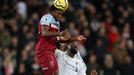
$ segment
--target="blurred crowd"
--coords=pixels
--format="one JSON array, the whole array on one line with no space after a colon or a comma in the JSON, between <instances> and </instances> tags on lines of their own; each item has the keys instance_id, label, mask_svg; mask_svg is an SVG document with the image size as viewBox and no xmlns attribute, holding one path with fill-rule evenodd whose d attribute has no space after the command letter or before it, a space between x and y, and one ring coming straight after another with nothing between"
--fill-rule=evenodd
<instances>
[{"instance_id":1,"label":"blurred crowd","mask_svg":"<svg viewBox=\"0 0 134 75\"><path fill-rule=\"evenodd\" d=\"M90 75L91 68L95 68L99 74L100 75L134 75L134 30L133 32L134 26L134 0L69 0L70 2L70 6L68 10L64 14L60 22L61 26L61 30L63 30L67 29L71 34L75 35L79 34L80 35L84 35L87 39L85 42L81 41L79 45L79 50L88 68L87 71L87 75ZM37 29L41 16L42 16L48 12L50 4L52 4L53 0L0 0L0 75L41 75L40 66L38 65L36 60L34 56L34 51L38 35L37 34ZM60 43L60 50L64 49L66 45L64 43Z\"/></svg>"}]
</instances>

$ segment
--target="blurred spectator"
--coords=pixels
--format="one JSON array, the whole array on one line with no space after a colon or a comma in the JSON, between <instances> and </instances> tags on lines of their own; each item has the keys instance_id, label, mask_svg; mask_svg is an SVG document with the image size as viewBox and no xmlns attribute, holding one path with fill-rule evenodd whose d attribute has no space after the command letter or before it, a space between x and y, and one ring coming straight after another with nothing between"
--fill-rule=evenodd
<instances>
[{"instance_id":1,"label":"blurred spectator","mask_svg":"<svg viewBox=\"0 0 134 75\"><path fill-rule=\"evenodd\" d=\"M33 59L28 59L31 57L27 55L29 55L28 51L24 50L23 50L21 54L21 56L18 63L19 63L19 66L17 68L17 72L22 73L27 73L22 75L28 75L32 74L31 70L32 72L31 65L31 60Z\"/></svg>"},{"instance_id":2,"label":"blurred spectator","mask_svg":"<svg viewBox=\"0 0 134 75\"><path fill-rule=\"evenodd\" d=\"M131 37L130 34L130 25L127 23L126 23L123 29L122 38L126 40L130 38Z\"/></svg>"},{"instance_id":3,"label":"blurred spectator","mask_svg":"<svg viewBox=\"0 0 134 75\"><path fill-rule=\"evenodd\" d=\"M107 16L111 16L105 19L107 20L103 23L105 29L106 29L107 34L110 34L112 30L113 31L114 29L117 30L116 27L115 28L112 24L113 18L111 17L112 16L106 13Z\"/></svg>"},{"instance_id":4,"label":"blurred spectator","mask_svg":"<svg viewBox=\"0 0 134 75\"><path fill-rule=\"evenodd\" d=\"M3 61L3 68L4 66L5 75L12 75L14 73L15 65L14 61L12 59L12 54L9 53L11 52L8 48L4 48L3 51L4 60Z\"/></svg>"},{"instance_id":5,"label":"blurred spectator","mask_svg":"<svg viewBox=\"0 0 134 75\"><path fill-rule=\"evenodd\" d=\"M0 18L0 35L4 30L4 20Z\"/></svg>"},{"instance_id":6,"label":"blurred spectator","mask_svg":"<svg viewBox=\"0 0 134 75\"><path fill-rule=\"evenodd\" d=\"M108 35L109 45L109 49L107 50L111 51L113 47L113 46L117 41L119 37L119 34L117 28L115 26L111 26L113 27L111 28L109 34Z\"/></svg>"},{"instance_id":7,"label":"blurred spectator","mask_svg":"<svg viewBox=\"0 0 134 75\"><path fill-rule=\"evenodd\" d=\"M133 75L134 69L134 65L132 64L132 60L130 56L128 56L125 58L125 62L121 67L121 75Z\"/></svg>"},{"instance_id":8,"label":"blurred spectator","mask_svg":"<svg viewBox=\"0 0 134 75\"><path fill-rule=\"evenodd\" d=\"M84 42L80 42L78 46L81 54L84 59L84 60L89 68L89 69L93 67L94 65L97 70L101 70L99 75L133 75L134 55L134 30L133 32L134 26L134 9L133 4L134 6L134 0L121 0L123 1L117 0L69 0L70 6L68 10L64 14L61 21L60 20L61 27L61 31L64 30L70 31L68 32L73 35L79 35L77 34L83 35L88 39ZM34 50L38 35L37 32L38 23L40 20L41 16L47 13L48 13L49 7L52 3L55 0L11 0L13 1L7 0L0 0L0 75L41 75L40 66L38 65L36 60L34 56ZM63 50L66 48L66 44L60 43L60 49ZM91 52L93 52L93 55L92 53L88 55L87 54ZM91 70L88 70L88 75L90 71ZM109 54L106 53L109 52Z\"/></svg>"},{"instance_id":9,"label":"blurred spectator","mask_svg":"<svg viewBox=\"0 0 134 75\"><path fill-rule=\"evenodd\" d=\"M14 73L14 69L13 64L10 58L5 58L3 65L4 65L5 75L12 75Z\"/></svg>"},{"instance_id":10,"label":"blurred spectator","mask_svg":"<svg viewBox=\"0 0 134 75\"><path fill-rule=\"evenodd\" d=\"M117 70L112 57L110 54L106 54L105 56L104 63L104 67L102 71L101 69L100 75L119 75L119 71Z\"/></svg>"},{"instance_id":11,"label":"blurred spectator","mask_svg":"<svg viewBox=\"0 0 134 75\"><path fill-rule=\"evenodd\" d=\"M26 3L22 0L18 1L20 2L17 2L16 6L17 10L17 12L21 17L21 18L23 21L26 20L27 16L27 7Z\"/></svg>"},{"instance_id":12,"label":"blurred spectator","mask_svg":"<svg viewBox=\"0 0 134 75\"><path fill-rule=\"evenodd\" d=\"M76 31L76 26L74 22L70 22L68 26L68 30L70 34L74 35L78 35L79 33L77 29Z\"/></svg>"},{"instance_id":13,"label":"blurred spectator","mask_svg":"<svg viewBox=\"0 0 134 75\"><path fill-rule=\"evenodd\" d=\"M106 49L103 47L103 43L101 39L97 39L95 49L94 47L94 51L97 56L97 58L98 62L102 64L102 61L105 54L106 53Z\"/></svg>"},{"instance_id":14,"label":"blurred spectator","mask_svg":"<svg viewBox=\"0 0 134 75\"><path fill-rule=\"evenodd\" d=\"M86 38L86 41L84 45L85 45L87 52L89 52L92 47L93 49L93 40L94 42L92 35L91 36L91 31L89 29L85 29L83 32L83 34Z\"/></svg>"},{"instance_id":15,"label":"blurred spectator","mask_svg":"<svg viewBox=\"0 0 134 75\"><path fill-rule=\"evenodd\" d=\"M32 65L33 73L33 75L41 75L40 71L40 67L38 63L36 62L35 61Z\"/></svg>"},{"instance_id":16,"label":"blurred spectator","mask_svg":"<svg viewBox=\"0 0 134 75\"><path fill-rule=\"evenodd\" d=\"M16 35L18 35L18 27L16 18L12 18L8 20L8 22L7 26L11 36Z\"/></svg>"},{"instance_id":17,"label":"blurred spectator","mask_svg":"<svg viewBox=\"0 0 134 75\"><path fill-rule=\"evenodd\" d=\"M17 36L16 36L12 37L12 38L10 46L11 51L13 49L18 49L16 50L20 49L18 44L19 40L18 40Z\"/></svg>"},{"instance_id":18,"label":"blurred spectator","mask_svg":"<svg viewBox=\"0 0 134 75\"><path fill-rule=\"evenodd\" d=\"M128 40L127 43L127 50L128 54L132 57L131 58L134 65L134 45L132 40Z\"/></svg>"},{"instance_id":19,"label":"blurred spectator","mask_svg":"<svg viewBox=\"0 0 134 75\"><path fill-rule=\"evenodd\" d=\"M78 2L81 0L69 0L72 4L72 6L76 9L80 7L80 3Z\"/></svg>"},{"instance_id":20,"label":"blurred spectator","mask_svg":"<svg viewBox=\"0 0 134 75\"><path fill-rule=\"evenodd\" d=\"M17 75L27 75L26 71L26 67L24 63L20 63L19 66L19 67Z\"/></svg>"},{"instance_id":21,"label":"blurred spectator","mask_svg":"<svg viewBox=\"0 0 134 75\"><path fill-rule=\"evenodd\" d=\"M0 37L1 42L0 42L2 47L8 47L10 45L11 41L11 37L8 31L4 31L4 33L3 31Z\"/></svg>"},{"instance_id":22,"label":"blurred spectator","mask_svg":"<svg viewBox=\"0 0 134 75\"><path fill-rule=\"evenodd\" d=\"M87 71L87 75L90 75L91 69L95 68L98 72L99 70L99 64L97 62L97 58L95 54L90 54L88 58L88 63L87 64L88 70Z\"/></svg>"},{"instance_id":23,"label":"blurred spectator","mask_svg":"<svg viewBox=\"0 0 134 75\"><path fill-rule=\"evenodd\" d=\"M117 43L115 47L113 48L112 52L113 56L115 59L120 65L124 63L126 61L124 61L126 57L128 54L125 48L123 47L125 47L125 43L121 41L122 42Z\"/></svg>"},{"instance_id":24,"label":"blurred spectator","mask_svg":"<svg viewBox=\"0 0 134 75\"><path fill-rule=\"evenodd\" d=\"M93 4L89 3L86 5L86 7L85 7L86 10L93 17L93 16L96 16L96 9L95 6ZM88 16L90 16L88 15ZM88 18L89 18L89 17Z\"/></svg>"},{"instance_id":25,"label":"blurred spectator","mask_svg":"<svg viewBox=\"0 0 134 75\"><path fill-rule=\"evenodd\" d=\"M91 29L95 32L97 32L100 27L100 23L95 19L94 18L92 22L91 20Z\"/></svg>"},{"instance_id":26,"label":"blurred spectator","mask_svg":"<svg viewBox=\"0 0 134 75\"><path fill-rule=\"evenodd\" d=\"M7 19L12 16L13 16L15 11L14 6L14 5L16 1L16 0L9 1L7 0L1 0L0 3L1 6L0 9L1 14L0 15L1 16L5 19Z\"/></svg>"},{"instance_id":27,"label":"blurred spectator","mask_svg":"<svg viewBox=\"0 0 134 75\"><path fill-rule=\"evenodd\" d=\"M106 35L106 30L104 28L100 28L99 33L98 31L97 39L101 39L102 40L102 44L104 49L107 50L108 46L108 39Z\"/></svg>"}]
</instances>

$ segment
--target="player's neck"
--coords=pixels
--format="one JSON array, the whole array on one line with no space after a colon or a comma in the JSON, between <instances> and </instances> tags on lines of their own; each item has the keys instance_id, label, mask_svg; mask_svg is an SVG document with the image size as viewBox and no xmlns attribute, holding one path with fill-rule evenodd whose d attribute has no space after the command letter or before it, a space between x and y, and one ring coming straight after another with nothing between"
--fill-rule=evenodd
<instances>
[{"instance_id":1,"label":"player's neck","mask_svg":"<svg viewBox=\"0 0 134 75\"><path fill-rule=\"evenodd\" d=\"M72 58L74 58L74 55L76 54L74 54L69 51L67 51L67 55L71 57Z\"/></svg>"}]
</instances>

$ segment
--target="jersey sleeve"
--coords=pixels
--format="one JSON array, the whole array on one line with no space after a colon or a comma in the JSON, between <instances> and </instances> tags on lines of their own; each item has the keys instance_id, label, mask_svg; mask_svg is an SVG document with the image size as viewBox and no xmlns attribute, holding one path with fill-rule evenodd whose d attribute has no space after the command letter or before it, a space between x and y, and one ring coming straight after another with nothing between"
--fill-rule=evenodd
<instances>
[{"instance_id":1,"label":"jersey sleeve","mask_svg":"<svg viewBox=\"0 0 134 75\"><path fill-rule=\"evenodd\" d=\"M60 58L58 57L62 56L63 52L61 50L57 49L56 48L55 53L56 58Z\"/></svg>"},{"instance_id":2,"label":"jersey sleeve","mask_svg":"<svg viewBox=\"0 0 134 75\"><path fill-rule=\"evenodd\" d=\"M86 75L86 72L83 66L83 63L81 61L80 66L80 71L79 69L78 75Z\"/></svg>"},{"instance_id":3,"label":"jersey sleeve","mask_svg":"<svg viewBox=\"0 0 134 75\"><path fill-rule=\"evenodd\" d=\"M87 69L86 65L79 52L79 50L75 56L75 58L78 58L76 59L81 60L83 69L86 71Z\"/></svg>"},{"instance_id":4,"label":"jersey sleeve","mask_svg":"<svg viewBox=\"0 0 134 75\"><path fill-rule=\"evenodd\" d=\"M40 23L41 25L45 25L50 26L50 25L52 21L52 17L49 15L45 15L41 18Z\"/></svg>"}]
</instances>

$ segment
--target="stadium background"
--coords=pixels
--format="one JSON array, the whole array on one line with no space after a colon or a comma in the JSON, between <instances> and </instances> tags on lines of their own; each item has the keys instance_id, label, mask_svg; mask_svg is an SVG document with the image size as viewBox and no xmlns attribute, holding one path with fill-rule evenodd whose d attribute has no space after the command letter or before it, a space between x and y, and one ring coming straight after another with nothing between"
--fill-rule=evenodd
<instances>
[{"instance_id":1,"label":"stadium background","mask_svg":"<svg viewBox=\"0 0 134 75\"><path fill-rule=\"evenodd\" d=\"M87 73L87 75L90 75L89 71L90 73L91 68L96 68L99 74L100 75L134 75L134 24L134 0L69 0L70 2L70 7L64 15L61 21L61 30L67 29L73 34L81 34L87 37L87 41L83 42L79 45L82 56L88 68ZM48 10L52 0L0 0L0 75L41 75L40 69L34 57L34 49L37 39L37 29L38 23L42 15L44 15ZM64 49L65 45L66 44L61 44L59 49Z\"/></svg>"}]
</instances>

